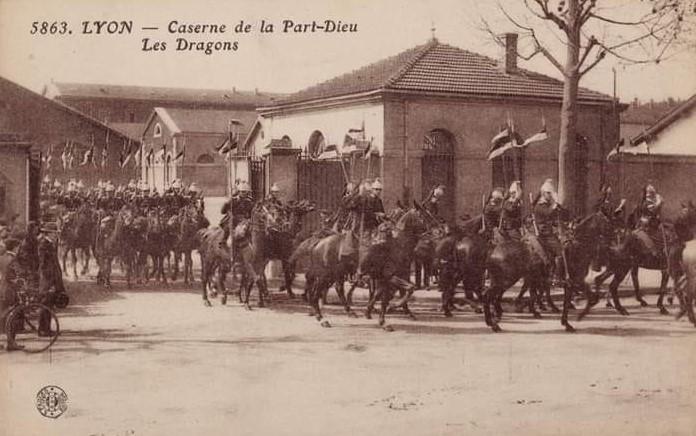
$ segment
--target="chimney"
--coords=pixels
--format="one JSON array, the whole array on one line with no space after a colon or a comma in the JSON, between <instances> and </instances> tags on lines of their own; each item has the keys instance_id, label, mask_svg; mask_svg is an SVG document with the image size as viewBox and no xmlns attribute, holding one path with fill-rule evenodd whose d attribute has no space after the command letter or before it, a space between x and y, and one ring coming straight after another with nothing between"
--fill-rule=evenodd
<instances>
[{"instance_id":1,"label":"chimney","mask_svg":"<svg viewBox=\"0 0 696 436\"><path fill-rule=\"evenodd\" d=\"M518 33L506 33L500 36L503 44L503 53L501 66L504 72L509 74L517 72L517 47Z\"/></svg>"}]
</instances>

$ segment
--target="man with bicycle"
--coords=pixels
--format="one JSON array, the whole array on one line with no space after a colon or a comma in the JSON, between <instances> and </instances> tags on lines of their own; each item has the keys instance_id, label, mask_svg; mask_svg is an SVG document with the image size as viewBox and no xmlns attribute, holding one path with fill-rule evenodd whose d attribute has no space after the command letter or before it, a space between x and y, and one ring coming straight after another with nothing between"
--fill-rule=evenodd
<instances>
[{"instance_id":1,"label":"man with bicycle","mask_svg":"<svg viewBox=\"0 0 696 436\"><path fill-rule=\"evenodd\" d=\"M4 240L5 252L0 255L0 329L5 330L5 323L7 315L17 302L17 280L20 267L17 258L17 250L20 244L19 240L10 237ZM21 350L23 348L15 343L14 331L10 329L11 331L5 332L7 337L7 351Z\"/></svg>"}]
</instances>

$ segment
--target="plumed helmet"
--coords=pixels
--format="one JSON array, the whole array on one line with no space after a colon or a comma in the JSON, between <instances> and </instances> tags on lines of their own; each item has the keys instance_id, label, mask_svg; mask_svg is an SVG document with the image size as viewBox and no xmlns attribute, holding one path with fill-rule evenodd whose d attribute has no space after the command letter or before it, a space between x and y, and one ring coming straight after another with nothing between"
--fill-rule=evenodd
<instances>
[{"instance_id":1,"label":"plumed helmet","mask_svg":"<svg viewBox=\"0 0 696 436\"><path fill-rule=\"evenodd\" d=\"M383 188L383 186L379 178L378 178L372 183L371 188L374 190L382 190Z\"/></svg>"},{"instance_id":2,"label":"plumed helmet","mask_svg":"<svg viewBox=\"0 0 696 436\"><path fill-rule=\"evenodd\" d=\"M176 179L172 182L171 186L172 188L179 189L182 187L182 184L180 179Z\"/></svg>"},{"instance_id":3,"label":"plumed helmet","mask_svg":"<svg viewBox=\"0 0 696 436\"><path fill-rule=\"evenodd\" d=\"M191 184L188 189L189 189L190 192L196 193L200 193L201 191L199 187L194 183L191 183Z\"/></svg>"},{"instance_id":4,"label":"plumed helmet","mask_svg":"<svg viewBox=\"0 0 696 436\"><path fill-rule=\"evenodd\" d=\"M443 185L438 185L433 191L433 196L437 198L444 196L445 192L445 186Z\"/></svg>"},{"instance_id":5,"label":"plumed helmet","mask_svg":"<svg viewBox=\"0 0 696 436\"><path fill-rule=\"evenodd\" d=\"M76 185L77 188L79 189L83 189L85 186L82 180L79 180Z\"/></svg>"},{"instance_id":6,"label":"plumed helmet","mask_svg":"<svg viewBox=\"0 0 696 436\"><path fill-rule=\"evenodd\" d=\"M60 188L62 185L60 181L59 180L55 180L53 184L54 187L56 188Z\"/></svg>"},{"instance_id":7,"label":"plumed helmet","mask_svg":"<svg viewBox=\"0 0 696 436\"><path fill-rule=\"evenodd\" d=\"M109 181L105 183L105 190L108 192L112 192L115 190L115 186Z\"/></svg>"},{"instance_id":8,"label":"plumed helmet","mask_svg":"<svg viewBox=\"0 0 696 436\"><path fill-rule=\"evenodd\" d=\"M540 189L541 194L542 193L549 192L553 193L555 190L554 185L552 179L546 179L542 185Z\"/></svg>"},{"instance_id":9,"label":"plumed helmet","mask_svg":"<svg viewBox=\"0 0 696 436\"><path fill-rule=\"evenodd\" d=\"M136 188L136 184L134 180L132 179L130 180L129 180L128 184L128 188L132 189Z\"/></svg>"},{"instance_id":10,"label":"plumed helmet","mask_svg":"<svg viewBox=\"0 0 696 436\"><path fill-rule=\"evenodd\" d=\"M46 175L43 180L43 182L49 184L51 180L49 176L47 175Z\"/></svg>"},{"instance_id":11,"label":"plumed helmet","mask_svg":"<svg viewBox=\"0 0 696 436\"><path fill-rule=\"evenodd\" d=\"M513 181L510 186L508 192L512 194L513 193L519 196L522 194L521 182L518 179L517 181Z\"/></svg>"},{"instance_id":12,"label":"plumed helmet","mask_svg":"<svg viewBox=\"0 0 696 436\"><path fill-rule=\"evenodd\" d=\"M494 199L503 199L504 197L504 189L500 187L497 187L493 189L491 193L491 198Z\"/></svg>"},{"instance_id":13,"label":"plumed helmet","mask_svg":"<svg viewBox=\"0 0 696 436\"><path fill-rule=\"evenodd\" d=\"M647 184L645 188L646 195L647 194L655 195L657 192L655 188L652 184Z\"/></svg>"},{"instance_id":14,"label":"plumed helmet","mask_svg":"<svg viewBox=\"0 0 696 436\"><path fill-rule=\"evenodd\" d=\"M281 192L281 190L279 186L275 183L273 183L270 189L270 192Z\"/></svg>"},{"instance_id":15,"label":"plumed helmet","mask_svg":"<svg viewBox=\"0 0 696 436\"><path fill-rule=\"evenodd\" d=\"M240 181L238 185L237 186L237 190L241 192L250 192L251 190L250 185L245 181ZM271 191L274 192L278 192L281 190L277 187L278 186L274 184L276 191L273 191L273 187L271 187Z\"/></svg>"}]
</instances>

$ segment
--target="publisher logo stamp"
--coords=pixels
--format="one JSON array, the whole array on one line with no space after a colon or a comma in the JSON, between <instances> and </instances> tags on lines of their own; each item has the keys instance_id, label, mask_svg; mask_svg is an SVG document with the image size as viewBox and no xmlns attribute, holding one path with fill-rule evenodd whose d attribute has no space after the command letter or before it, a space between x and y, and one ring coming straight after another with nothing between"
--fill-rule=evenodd
<instances>
[{"instance_id":1,"label":"publisher logo stamp","mask_svg":"<svg viewBox=\"0 0 696 436\"><path fill-rule=\"evenodd\" d=\"M64 390L57 386L51 386L44 386L37 394L36 405L37 409L41 415L50 418L57 418L63 414L67 409L67 403L68 397Z\"/></svg>"}]
</instances>

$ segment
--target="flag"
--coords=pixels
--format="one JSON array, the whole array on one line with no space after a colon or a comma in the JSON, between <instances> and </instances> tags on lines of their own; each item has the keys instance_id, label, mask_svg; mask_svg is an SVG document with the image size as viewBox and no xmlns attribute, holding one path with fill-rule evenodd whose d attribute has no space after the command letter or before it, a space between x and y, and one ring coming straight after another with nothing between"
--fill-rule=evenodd
<instances>
[{"instance_id":1,"label":"flag","mask_svg":"<svg viewBox=\"0 0 696 436\"><path fill-rule=\"evenodd\" d=\"M218 153L222 156L227 155L231 151L236 149L238 145L238 141L236 137L234 137L231 133L229 138L228 138L221 144L215 148Z\"/></svg>"},{"instance_id":2,"label":"flag","mask_svg":"<svg viewBox=\"0 0 696 436\"><path fill-rule=\"evenodd\" d=\"M363 157L364 160L368 160L373 154L377 154L378 156L378 150L374 148L373 147L373 142L374 138L371 138L367 145L367 147L364 152Z\"/></svg>"},{"instance_id":3,"label":"flag","mask_svg":"<svg viewBox=\"0 0 696 436\"><path fill-rule=\"evenodd\" d=\"M141 145L139 149L133 154L135 154L135 158L134 162L136 168L137 167L141 166L143 150L143 146Z\"/></svg>"},{"instance_id":4,"label":"flag","mask_svg":"<svg viewBox=\"0 0 696 436\"><path fill-rule=\"evenodd\" d=\"M47 170L50 169L53 151L54 147L52 143L49 147L45 156L42 156L42 161L43 161L45 165Z\"/></svg>"},{"instance_id":5,"label":"flag","mask_svg":"<svg viewBox=\"0 0 696 436\"><path fill-rule=\"evenodd\" d=\"M61 154L61 159L64 171L65 170L66 170L68 166L69 154L69 141L66 140L66 142L62 153Z\"/></svg>"},{"instance_id":6,"label":"flag","mask_svg":"<svg viewBox=\"0 0 696 436\"><path fill-rule=\"evenodd\" d=\"M185 150L185 148L182 148L173 159L175 163L177 163L184 158Z\"/></svg>"},{"instance_id":7,"label":"flag","mask_svg":"<svg viewBox=\"0 0 696 436\"><path fill-rule=\"evenodd\" d=\"M624 142L624 138L621 138L617 143L615 147L608 153L607 158L606 156L607 161L611 160L611 157L618 154L620 152L620 148L624 146L625 140Z\"/></svg>"},{"instance_id":8,"label":"flag","mask_svg":"<svg viewBox=\"0 0 696 436\"><path fill-rule=\"evenodd\" d=\"M89 163L95 163L94 158L94 145L87 150L85 152L83 156L82 161L79 166L83 166Z\"/></svg>"},{"instance_id":9,"label":"flag","mask_svg":"<svg viewBox=\"0 0 696 436\"><path fill-rule=\"evenodd\" d=\"M542 126L541 130L525 140L519 147L525 147L532 143L544 141L549 138L547 131L545 118L542 115Z\"/></svg>"},{"instance_id":10,"label":"flag","mask_svg":"<svg viewBox=\"0 0 696 436\"><path fill-rule=\"evenodd\" d=\"M317 156L316 160L325 160L337 158L339 157L339 154L336 145L327 145L321 153Z\"/></svg>"},{"instance_id":11,"label":"flag","mask_svg":"<svg viewBox=\"0 0 696 436\"><path fill-rule=\"evenodd\" d=\"M103 169L106 165L108 157L108 151L106 143L102 149L101 158L101 166Z\"/></svg>"},{"instance_id":12,"label":"flag","mask_svg":"<svg viewBox=\"0 0 696 436\"><path fill-rule=\"evenodd\" d=\"M146 163L148 167L151 167L153 165L154 155L154 151L152 147L150 147L150 149L146 155Z\"/></svg>"},{"instance_id":13,"label":"flag","mask_svg":"<svg viewBox=\"0 0 696 436\"><path fill-rule=\"evenodd\" d=\"M490 147L488 152L487 159L491 160L502 155L507 151L514 147L518 147L524 142L519 134L514 129L514 122L508 120L507 126L501 129L501 131L492 138Z\"/></svg>"},{"instance_id":14,"label":"flag","mask_svg":"<svg viewBox=\"0 0 696 436\"><path fill-rule=\"evenodd\" d=\"M341 150L343 154L350 154L355 152L364 153L368 150L371 142L365 139L362 134L356 132L363 132L352 129L346 134L344 138L344 142Z\"/></svg>"},{"instance_id":15,"label":"flag","mask_svg":"<svg viewBox=\"0 0 696 436\"><path fill-rule=\"evenodd\" d=\"M71 142L70 145L68 153L68 169L72 169L73 168L73 164L75 157L74 143Z\"/></svg>"}]
</instances>

